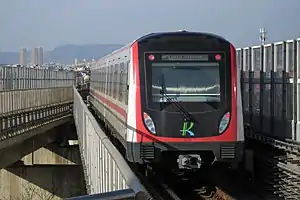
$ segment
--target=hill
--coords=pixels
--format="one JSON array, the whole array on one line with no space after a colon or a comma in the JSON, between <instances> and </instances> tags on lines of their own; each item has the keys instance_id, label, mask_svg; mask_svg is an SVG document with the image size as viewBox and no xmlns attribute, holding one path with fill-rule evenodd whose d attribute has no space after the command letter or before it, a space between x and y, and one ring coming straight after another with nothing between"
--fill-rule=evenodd
<instances>
[{"instance_id":1,"label":"hill","mask_svg":"<svg viewBox=\"0 0 300 200\"><path fill-rule=\"evenodd\" d=\"M44 60L45 62L54 61L61 63L68 64L73 63L74 59L75 58L79 59L77 60L88 59L89 60L93 58L97 59L111 52L116 49L120 48L123 45L115 44L96 44L80 45L76 45L69 44L65 45L59 46L50 51L45 51L44 54ZM15 64L19 63L19 52L0 52L0 64ZM30 52L28 52L27 55L27 62L31 61L30 60Z\"/></svg>"}]
</instances>

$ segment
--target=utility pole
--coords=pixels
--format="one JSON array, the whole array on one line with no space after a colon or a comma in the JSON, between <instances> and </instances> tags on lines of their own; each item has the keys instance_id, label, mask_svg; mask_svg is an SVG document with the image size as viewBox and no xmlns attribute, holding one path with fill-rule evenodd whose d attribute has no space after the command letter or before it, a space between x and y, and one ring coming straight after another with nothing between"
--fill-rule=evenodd
<instances>
[{"instance_id":1,"label":"utility pole","mask_svg":"<svg viewBox=\"0 0 300 200\"><path fill-rule=\"evenodd\" d=\"M261 45L264 45L266 41L267 37L266 34L267 36L267 32L265 28L261 28L260 31L260 41Z\"/></svg>"}]
</instances>

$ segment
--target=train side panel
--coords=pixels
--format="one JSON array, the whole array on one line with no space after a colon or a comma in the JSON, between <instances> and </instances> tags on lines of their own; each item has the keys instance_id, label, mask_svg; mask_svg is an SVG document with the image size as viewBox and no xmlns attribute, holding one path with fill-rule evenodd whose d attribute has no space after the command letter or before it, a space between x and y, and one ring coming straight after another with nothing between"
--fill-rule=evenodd
<instances>
[{"instance_id":1,"label":"train side panel","mask_svg":"<svg viewBox=\"0 0 300 200\"><path fill-rule=\"evenodd\" d=\"M106 56L104 61L100 64L96 65L92 70L91 82L92 83L89 101L105 123L110 126L110 127L116 135L115 136L119 139L121 143L125 146L126 131L127 111L128 94L127 93L127 75L129 60L129 49L125 49L118 53L114 53L110 56Z\"/></svg>"},{"instance_id":2,"label":"train side panel","mask_svg":"<svg viewBox=\"0 0 300 200\"><path fill-rule=\"evenodd\" d=\"M236 61L236 50L234 46L232 44L230 47L231 54L232 68L232 72L233 74L235 70L236 75L235 79L236 83L236 89L235 87L236 93L236 126L237 124L236 133L236 141L240 143L243 143L245 138L244 135L243 113L242 100L241 90L240 73L241 73ZM243 157L243 153L244 153L242 144L241 146L240 144L240 148L237 149L239 150L236 150L237 157L241 160Z\"/></svg>"},{"instance_id":3,"label":"train side panel","mask_svg":"<svg viewBox=\"0 0 300 200\"><path fill-rule=\"evenodd\" d=\"M128 148L132 149L131 148L131 144L129 143L135 142L137 141L136 132L136 127L137 129L136 122L136 102L137 92L136 92L139 85L138 84L136 80L137 72L135 69L134 57L138 55L134 55L134 51L132 47L131 46L130 53L129 71L128 86L128 90L129 88L128 95L128 106L127 131L127 135L126 140L128 144ZM135 46L135 44L132 45Z\"/></svg>"},{"instance_id":4,"label":"train side panel","mask_svg":"<svg viewBox=\"0 0 300 200\"><path fill-rule=\"evenodd\" d=\"M236 70L236 87L237 93L236 91L237 99L236 103L237 111L237 136L236 140L239 141L244 141L245 137L244 136L244 132L243 113L242 101L241 88L241 84L240 79L241 81L240 74L241 72L236 62L236 50L234 46L232 44L231 46L231 60L233 61L235 61L231 64L235 66Z\"/></svg>"}]
</instances>

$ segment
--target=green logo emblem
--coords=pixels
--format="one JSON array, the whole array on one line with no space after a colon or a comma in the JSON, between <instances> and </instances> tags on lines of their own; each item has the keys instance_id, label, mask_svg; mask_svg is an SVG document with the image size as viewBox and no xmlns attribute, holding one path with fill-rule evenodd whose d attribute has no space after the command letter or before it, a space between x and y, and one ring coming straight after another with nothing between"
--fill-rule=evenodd
<instances>
[{"instance_id":1,"label":"green logo emblem","mask_svg":"<svg viewBox=\"0 0 300 200\"><path fill-rule=\"evenodd\" d=\"M195 136L195 134L190 130L193 128L194 124L193 122L185 122L184 121L182 130L179 131L182 133L182 136L187 136L187 132L189 135L190 136Z\"/></svg>"}]
</instances>

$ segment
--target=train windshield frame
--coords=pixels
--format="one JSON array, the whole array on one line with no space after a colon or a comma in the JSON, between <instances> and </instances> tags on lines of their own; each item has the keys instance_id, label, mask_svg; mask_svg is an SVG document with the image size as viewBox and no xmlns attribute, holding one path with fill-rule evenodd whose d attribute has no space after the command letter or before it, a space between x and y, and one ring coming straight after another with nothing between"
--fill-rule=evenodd
<instances>
[{"instance_id":1,"label":"train windshield frame","mask_svg":"<svg viewBox=\"0 0 300 200\"><path fill-rule=\"evenodd\" d=\"M227 89L230 85L227 80L228 68L226 61L226 52L199 52L195 53L179 52L175 53L157 52L146 52L144 55L145 61L146 89L146 94L147 108L153 110L160 110L163 103L166 112L176 112L173 106L169 106L170 102L170 99L177 101L189 111L194 112L199 112L212 111L224 108L227 104L228 99Z\"/></svg>"}]
</instances>

